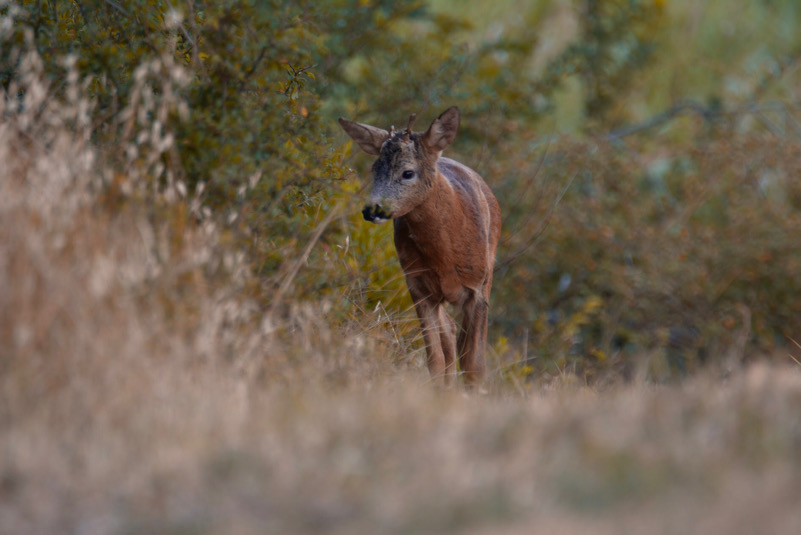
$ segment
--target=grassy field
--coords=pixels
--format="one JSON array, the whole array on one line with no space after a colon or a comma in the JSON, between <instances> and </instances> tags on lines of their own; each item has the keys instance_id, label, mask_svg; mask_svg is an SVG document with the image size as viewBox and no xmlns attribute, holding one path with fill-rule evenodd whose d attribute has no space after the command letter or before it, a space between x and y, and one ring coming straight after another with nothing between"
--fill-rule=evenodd
<instances>
[{"instance_id":1,"label":"grassy field","mask_svg":"<svg viewBox=\"0 0 801 535\"><path fill-rule=\"evenodd\" d=\"M387 230L365 227L358 216L359 187L337 138L319 140L323 157L299 142L284 146L292 168L329 167L339 190L314 190L315 202L292 176L243 179L230 204L211 207L200 183L191 188L164 169L177 155L169 118L186 114L181 89L190 75L169 53L136 70L128 99L109 117L98 117L91 80L80 80L74 62L65 61L56 84L45 74L42 57L23 47L14 76L4 77L0 105L0 534L9 534L499 534L801 534L801 349L782 329L796 326L800 189L794 183L801 165L791 106L780 133L736 117L731 128L693 117L664 125L659 135L612 145L580 130L586 119L569 84L557 99L552 131L576 134L553 142L546 162L543 130L501 119L485 134L502 140L490 159L464 142L464 159L490 176L518 235L505 235L504 254L516 249L542 221L528 216L555 212L536 248L500 274L495 291L486 392L475 395L431 386L413 312L398 304L407 302ZM777 58L794 48L798 6L793 1L735 2L661 2L663 51L638 77L624 115L634 122L650 117L678 99L720 96L736 110ZM548 28L530 60L535 73L575 26L573 2L533 2L523 18L508 4L471 1L461 14L472 22L464 31L482 43L529 20ZM778 64L781 75L765 90L773 103L798 100L795 63ZM233 223L250 216L268 226L249 258ZM247 194L286 179L273 203L247 205ZM316 111L297 101L287 128ZM580 178L556 210L554 200L571 176ZM437 0L434 12L453 12L462 2ZM690 332L691 343L682 348L673 335ZM0 45L12 40L0 24ZM570 292L558 290L567 273Z\"/></svg>"},{"instance_id":2,"label":"grassy field","mask_svg":"<svg viewBox=\"0 0 801 535\"><path fill-rule=\"evenodd\" d=\"M622 385L600 390L559 383L526 398L498 392L481 397L432 389L424 373L365 366L374 356L355 344L314 347L289 375L271 376L271 366L253 377L235 363L194 359L189 348L151 355L129 354L95 362L74 354L62 361L65 384L42 391L33 399L14 397L7 369L3 378L0 532L5 533L516 533L796 533L801 527L797 498L801 489L801 429L797 413L801 402L801 371L797 365L781 367L756 366L726 377L697 377L678 386ZM52 370L39 370L38 379L52 378Z\"/></svg>"}]
</instances>

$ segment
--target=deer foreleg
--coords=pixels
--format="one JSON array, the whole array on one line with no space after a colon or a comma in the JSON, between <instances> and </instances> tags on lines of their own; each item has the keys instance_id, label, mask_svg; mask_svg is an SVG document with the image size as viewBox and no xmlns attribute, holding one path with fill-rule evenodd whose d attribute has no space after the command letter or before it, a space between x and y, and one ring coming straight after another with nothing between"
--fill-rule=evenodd
<instances>
[{"instance_id":1,"label":"deer foreleg","mask_svg":"<svg viewBox=\"0 0 801 535\"><path fill-rule=\"evenodd\" d=\"M441 337L442 327L439 320L439 305L433 305L424 299L415 302L415 306L422 330L426 351L428 368L431 376L435 382L447 383L446 376L446 364L444 351Z\"/></svg>"},{"instance_id":2,"label":"deer foreleg","mask_svg":"<svg viewBox=\"0 0 801 535\"><path fill-rule=\"evenodd\" d=\"M446 310L444 306L438 305L438 311L440 330L440 340L443 352L445 365L445 381L446 385L451 385L455 384L457 375L456 350L456 324Z\"/></svg>"}]
</instances>

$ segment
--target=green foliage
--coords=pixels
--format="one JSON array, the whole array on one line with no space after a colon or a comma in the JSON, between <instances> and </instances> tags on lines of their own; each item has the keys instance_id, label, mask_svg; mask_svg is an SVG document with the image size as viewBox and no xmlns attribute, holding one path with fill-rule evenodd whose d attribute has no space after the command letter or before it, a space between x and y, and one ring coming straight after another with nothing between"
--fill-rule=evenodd
<instances>
[{"instance_id":1,"label":"green foliage","mask_svg":"<svg viewBox=\"0 0 801 535\"><path fill-rule=\"evenodd\" d=\"M567 51L568 58L572 55L580 58L580 72L584 82L586 114L590 118L605 118L613 106L620 103L638 70L642 68L653 53L661 8L657 2L645 0L584 0L580 14L581 40Z\"/></svg>"},{"instance_id":2,"label":"green foliage","mask_svg":"<svg viewBox=\"0 0 801 535\"><path fill-rule=\"evenodd\" d=\"M659 157L638 161L645 153L643 147L616 149L603 144L559 144L557 159L565 161L564 166L545 166L543 181L563 184L575 177L536 249L522 255L499 273L496 289L496 316L500 331L526 337L544 369L553 372L567 365L589 374L612 365L627 373L636 371L643 350L655 350L674 372L683 373L696 368L706 359L743 351L740 345L750 339L761 352L769 352L797 332L797 297L801 290L794 274L801 265L801 256L788 238L792 228L798 228L801 191L793 178L801 167L801 154L794 143L779 143L760 134L736 140L709 140L701 147L677 145ZM526 300L514 298L525 293Z\"/></svg>"},{"instance_id":3,"label":"green foliage","mask_svg":"<svg viewBox=\"0 0 801 535\"><path fill-rule=\"evenodd\" d=\"M392 244L391 227L365 225L358 210L369 180L369 158L358 154L336 127L337 115L379 125L401 124L414 111L426 122L452 103L462 108L462 131L448 154L478 170L496 191L505 217L492 314L495 357L513 382L570 368L591 377L608 370L629 373L651 365L655 378L685 372L723 354L772 351L800 329L795 277L799 262L792 243L800 194L791 179L801 165L790 138L799 131L788 99L800 85L793 68L801 42L792 30L800 15L795 2L740 3L748 17L736 18L726 2L709 3L709 20L699 21L690 1L614 0L537 1L521 7L474 2L369 0L170 3L156 0L57 2L17 1L0 9L13 24L0 41L0 85L24 93L19 78L24 57L14 51L27 42L38 51L54 98L68 98L69 55L93 100L90 134L104 161L119 171L104 184L113 200L135 173L149 187L139 192L139 201L150 202L152 192L169 192L186 205L179 211L151 209L151 217L169 217L177 229L213 220L221 225L221 244L244 253L252 279L243 288L267 312L301 301L320 303L330 323L391 331L399 352L407 352L418 330ZM618 135L603 135L627 121L658 117ZM690 96L699 100L659 119L657 112ZM774 26L782 30L765 41L759 34ZM576 117L574 125L559 122L568 111ZM549 141L553 129L573 134ZM773 98L769 113L758 108L766 98Z\"/></svg>"}]
</instances>

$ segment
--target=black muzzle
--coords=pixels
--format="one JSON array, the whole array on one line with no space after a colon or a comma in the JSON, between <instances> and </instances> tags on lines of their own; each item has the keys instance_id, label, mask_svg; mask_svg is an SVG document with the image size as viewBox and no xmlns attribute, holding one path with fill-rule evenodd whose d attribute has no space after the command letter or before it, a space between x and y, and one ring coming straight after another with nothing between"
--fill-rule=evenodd
<instances>
[{"instance_id":1,"label":"black muzzle","mask_svg":"<svg viewBox=\"0 0 801 535\"><path fill-rule=\"evenodd\" d=\"M365 206L362 212L364 219L367 221L375 223L391 219L391 214L382 209L379 205L369 205Z\"/></svg>"}]
</instances>

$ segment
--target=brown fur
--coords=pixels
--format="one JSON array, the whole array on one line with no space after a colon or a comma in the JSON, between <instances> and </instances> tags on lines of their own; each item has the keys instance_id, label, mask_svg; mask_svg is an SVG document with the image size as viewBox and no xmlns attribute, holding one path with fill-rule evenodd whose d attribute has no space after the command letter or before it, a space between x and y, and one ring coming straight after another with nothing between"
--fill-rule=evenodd
<instances>
[{"instance_id":1,"label":"brown fur","mask_svg":"<svg viewBox=\"0 0 801 535\"><path fill-rule=\"evenodd\" d=\"M385 130L340 119L343 128L367 152L379 156L374 166L375 183L371 199L364 211L364 218L373 222L393 218L396 249L423 331L431 376L447 384L455 382L458 362L467 385L477 385L485 376L485 351L488 313L495 254L500 235L501 219L499 206L489 187L476 172L454 160L440 157L441 151L452 142L458 129L459 117L458 108L452 107L442 114L425 133L391 134ZM463 318L457 341L455 324L443 306L445 302L462 309ZM412 179L401 178L404 171L413 171Z\"/></svg>"}]
</instances>

